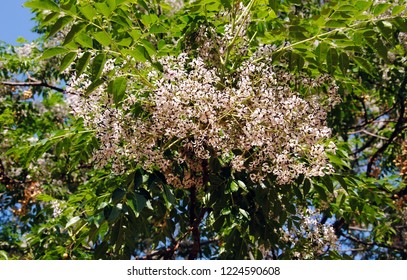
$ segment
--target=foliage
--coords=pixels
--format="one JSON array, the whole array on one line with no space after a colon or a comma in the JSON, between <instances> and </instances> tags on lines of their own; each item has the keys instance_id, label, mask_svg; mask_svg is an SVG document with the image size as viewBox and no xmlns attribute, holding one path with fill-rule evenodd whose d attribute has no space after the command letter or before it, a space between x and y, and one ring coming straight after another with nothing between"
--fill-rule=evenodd
<instances>
[{"instance_id":1,"label":"foliage","mask_svg":"<svg viewBox=\"0 0 407 280\"><path fill-rule=\"evenodd\" d=\"M407 211L405 119L407 72L407 20L404 1L347 1L201 0L193 1L93 0L29 0L24 5L32 10L38 24L35 30L43 36L37 41L16 46L0 45L0 122L1 126L0 183L0 258L57 259L171 259L175 258L232 259L407 259Z\"/></svg>"}]
</instances>

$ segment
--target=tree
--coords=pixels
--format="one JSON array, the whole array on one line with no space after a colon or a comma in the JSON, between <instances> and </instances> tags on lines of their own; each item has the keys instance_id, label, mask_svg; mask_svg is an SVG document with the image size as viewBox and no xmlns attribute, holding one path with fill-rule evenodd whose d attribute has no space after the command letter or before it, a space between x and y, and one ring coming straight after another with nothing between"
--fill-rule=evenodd
<instances>
[{"instance_id":1,"label":"tree","mask_svg":"<svg viewBox=\"0 0 407 280\"><path fill-rule=\"evenodd\" d=\"M17 47L1 45L0 122L3 128L0 164L2 257L9 258L51 259L168 259L179 258L198 259L341 259L345 258L406 259L406 163L405 122L407 27L404 1L262 1L200 0L196 1L68 0L30 0L24 5L32 10L38 23L36 31L43 36L37 41Z\"/></svg>"}]
</instances>

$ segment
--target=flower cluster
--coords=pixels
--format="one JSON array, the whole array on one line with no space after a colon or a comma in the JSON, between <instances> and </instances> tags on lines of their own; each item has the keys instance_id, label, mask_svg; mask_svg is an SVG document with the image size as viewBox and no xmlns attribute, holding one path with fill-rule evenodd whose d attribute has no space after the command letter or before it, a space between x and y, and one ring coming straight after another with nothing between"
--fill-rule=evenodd
<instances>
[{"instance_id":1,"label":"flower cluster","mask_svg":"<svg viewBox=\"0 0 407 280\"><path fill-rule=\"evenodd\" d=\"M29 58L33 56L32 55L33 50L38 48L38 44L34 42L30 42L32 43L27 43L20 46L18 46L14 47L14 50L17 55L19 59Z\"/></svg>"},{"instance_id":2,"label":"flower cluster","mask_svg":"<svg viewBox=\"0 0 407 280\"><path fill-rule=\"evenodd\" d=\"M398 39L404 50L407 50L407 33L405 32L400 32L398 35Z\"/></svg>"},{"instance_id":3,"label":"flower cluster","mask_svg":"<svg viewBox=\"0 0 407 280\"><path fill-rule=\"evenodd\" d=\"M61 215L63 211L60 204L57 200L54 200L50 202L50 205L53 211L52 217L54 218L58 218L60 215L61 217Z\"/></svg>"},{"instance_id":4,"label":"flower cluster","mask_svg":"<svg viewBox=\"0 0 407 280\"><path fill-rule=\"evenodd\" d=\"M178 12L180 10L184 7L184 0L164 0L163 2L171 8L171 12L174 13Z\"/></svg>"},{"instance_id":5,"label":"flower cluster","mask_svg":"<svg viewBox=\"0 0 407 280\"><path fill-rule=\"evenodd\" d=\"M285 231L282 229L284 242L290 243L292 254L291 258L298 259L314 259L320 255L323 255L326 251L337 249L337 243L338 239L332 226L319 223L318 220L321 214L308 208L304 214L300 215L301 220L299 227L293 227L289 230Z\"/></svg>"},{"instance_id":6,"label":"flower cluster","mask_svg":"<svg viewBox=\"0 0 407 280\"><path fill-rule=\"evenodd\" d=\"M147 89L128 95L121 108L113 107L112 97L106 93L106 88L102 86L86 98L79 98L72 103L74 111L84 119L86 125L96 130L101 143L101 149L95 153L95 158L100 165L104 165L112 160L114 168L119 172L124 170L126 163L130 161L140 164L147 170L158 168L166 177L168 183L177 186L188 187L202 183L202 162L212 157L216 157L231 165L234 172L247 171L254 182L259 182L269 174L274 175L278 184L290 183L301 174L308 176L321 176L332 171L332 167L328 163L324 143L332 131L326 126L326 108L322 105L317 95L303 96L304 94L293 90L290 85L294 78L285 72L276 72L267 60L257 61L250 59L244 62L231 77L223 77L213 68L208 68L202 58L189 59L185 53L176 57L168 57L161 60L164 69L161 76L154 74L149 76L154 86L153 90ZM301 87L309 91L320 88L326 82L326 78L312 80L304 78L301 82ZM70 88L78 92L88 83L83 75L71 83ZM134 108L142 108L143 114L135 116ZM332 86L328 91L335 95L336 86Z\"/></svg>"}]
</instances>

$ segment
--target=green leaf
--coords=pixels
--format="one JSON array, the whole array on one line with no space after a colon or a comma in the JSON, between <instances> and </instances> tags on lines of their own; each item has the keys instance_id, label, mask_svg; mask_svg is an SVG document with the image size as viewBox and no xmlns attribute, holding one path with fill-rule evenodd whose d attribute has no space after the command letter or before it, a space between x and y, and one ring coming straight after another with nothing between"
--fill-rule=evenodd
<instances>
[{"instance_id":1,"label":"green leaf","mask_svg":"<svg viewBox=\"0 0 407 280\"><path fill-rule=\"evenodd\" d=\"M230 190L231 192L235 192L238 191L239 187L237 183L235 181L231 181L230 186Z\"/></svg>"},{"instance_id":2,"label":"green leaf","mask_svg":"<svg viewBox=\"0 0 407 280\"><path fill-rule=\"evenodd\" d=\"M74 216L76 217L71 218L67 223L65 227L66 228L67 228L75 224L79 221L80 221L80 217L78 216Z\"/></svg>"},{"instance_id":3,"label":"green leaf","mask_svg":"<svg viewBox=\"0 0 407 280\"><path fill-rule=\"evenodd\" d=\"M112 196L112 204L116 204L123 199L123 198L126 194L126 191L120 188L117 188L113 191Z\"/></svg>"},{"instance_id":4,"label":"green leaf","mask_svg":"<svg viewBox=\"0 0 407 280\"><path fill-rule=\"evenodd\" d=\"M344 5L341 5L337 8L334 10L339 11L355 11L355 7L352 5L346 4L342 4Z\"/></svg>"},{"instance_id":5,"label":"green leaf","mask_svg":"<svg viewBox=\"0 0 407 280\"><path fill-rule=\"evenodd\" d=\"M321 199L326 201L327 199L327 195L326 188L325 188L322 186L318 184L314 184L313 186L316 191L319 195Z\"/></svg>"},{"instance_id":6,"label":"green leaf","mask_svg":"<svg viewBox=\"0 0 407 280\"><path fill-rule=\"evenodd\" d=\"M116 0L106 0L107 3L112 11L116 9L117 5Z\"/></svg>"},{"instance_id":7,"label":"green leaf","mask_svg":"<svg viewBox=\"0 0 407 280\"><path fill-rule=\"evenodd\" d=\"M134 29L130 31L129 34L136 42L142 35L142 32L138 29Z\"/></svg>"},{"instance_id":8,"label":"green leaf","mask_svg":"<svg viewBox=\"0 0 407 280\"><path fill-rule=\"evenodd\" d=\"M50 32L47 37L48 38L52 37L54 35L59 31L73 20L74 19L70 16L65 16L60 18L59 18L56 22L52 27Z\"/></svg>"},{"instance_id":9,"label":"green leaf","mask_svg":"<svg viewBox=\"0 0 407 280\"><path fill-rule=\"evenodd\" d=\"M55 200L55 198L49 195L42 193L41 193L37 196L36 195L36 199L39 201L48 202Z\"/></svg>"},{"instance_id":10,"label":"green leaf","mask_svg":"<svg viewBox=\"0 0 407 280\"><path fill-rule=\"evenodd\" d=\"M127 47L131 45L133 41L134 40L130 37L126 38L124 38L117 42L118 45Z\"/></svg>"},{"instance_id":11,"label":"green leaf","mask_svg":"<svg viewBox=\"0 0 407 280\"><path fill-rule=\"evenodd\" d=\"M353 212L354 211L355 211L358 205L358 202L356 198L350 197L349 200L349 204Z\"/></svg>"},{"instance_id":12,"label":"green leaf","mask_svg":"<svg viewBox=\"0 0 407 280\"><path fill-rule=\"evenodd\" d=\"M392 5L393 4L385 3L382 3L378 4L378 5L374 7L373 12L374 16L376 16L376 17L382 14L388 10Z\"/></svg>"},{"instance_id":13,"label":"green leaf","mask_svg":"<svg viewBox=\"0 0 407 280\"><path fill-rule=\"evenodd\" d=\"M302 186L303 190L303 196L306 197L306 196L309 192L311 188L311 183L309 179L307 177L304 181L303 188Z\"/></svg>"},{"instance_id":14,"label":"green leaf","mask_svg":"<svg viewBox=\"0 0 407 280\"><path fill-rule=\"evenodd\" d=\"M101 31L102 32L95 33L94 36L97 41L105 47L110 45L111 41L111 39L109 35L105 32Z\"/></svg>"},{"instance_id":15,"label":"green leaf","mask_svg":"<svg viewBox=\"0 0 407 280\"><path fill-rule=\"evenodd\" d=\"M96 79L98 80L93 81L88 87L85 92L86 95L91 93L92 92L98 87L104 83L105 82L101 79Z\"/></svg>"},{"instance_id":16,"label":"green leaf","mask_svg":"<svg viewBox=\"0 0 407 280\"><path fill-rule=\"evenodd\" d=\"M89 63L91 57L91 53L89 52L85 52L78 61L76 65L76 75L79 76L83 73Z\"/></svg>"},{"instance_id":17,"label":"green leaf","mask_svg":"<svg viewBox=\"0 0 407 280\"><path fill-rule=\"evenodd\" d=\"M388 51L386 47L381 39L377 39L375 43L374 42L373 46L376 51L378 55L384 59L384 61L388 62Z\"/></svg>"},{"instance_id":18,"label":"green leaf","mask_svg":"<svg viewBox=\"0 0 407 280\"><path fill-rule=\"evenodd\" d=\"M285 205L286 206L286 210L291 214L296 214L296 209L295 205L294 205L290 203Z\"/></svg>"},{"instance_id":19,"label":"green leaf","mask_svg":"<svg viewBox=\"0 0 407 280\"><path fill-rule=\"evenodd\" d=\"M110 213L108 217L108 222L110 223L114 223L119 217L122 212L122 209L123 205L119 203L112 208Z\"/></svg>"},{"instance_id":20,"label":"green leaf","mask_svg":"<svg viewBox=\"0 0 407 280\"><path fill-rule=\"evenodd\" d=\"M406 6L404 5L396 5L398 6L394 6L392 10L392 16L394 16L398 15L406 10Z\"/></svg>"},{"instance_id":21,"label":"green leaf","mask_svg":"<svg viewBox=\"0 0 407 280\"><path fill-rule=\"evenodd\" d=\"M148 27L156 22L157 22L158 18L157 15L153 14L145 14L141 16L141 20L143 24L147 27Z\"/></svg>"},{"instance_id":22,"label":"green leaf","mask_svg":"<svg viewBox=\"0 0 407 280\"><path fill-rule=\"evenodd\" d=\"M330 177L330 176L327 175L323 177L322 176L322 180L324 184L327 188L330 193L333 193L334 189L333 183Z\"/></svg>"},{"instance_id":23,"label":"green leaf","mask_svg":"<svg viewBox=\"0 0 407 280\"><path fill-rule=\"evenodd\" d=\"M239 208L239 210L240 214L248 220L250 220L250 218L249 213L245 210L241 208Z\"/></svg>"},{"instance_id":24,"label":"green leaf","mask_svg":"<svg viewBox=\"0 0 407 280\"><path fill-rule=\"evenodd\" d=\"M75 52L71 52L67 54L66 54L62 60L60 67L60 72L62 72L69 67L76 57L77 53Z\"/></svg>"},{"instance_id":25,"label":"green leaf","mask_svg":"<svg viewBox=\"0 0 407 280\"><path fill-rule=\"evenodd\" d=\"M61 54L64 54L70 51L66 48L62 47L55 47L53 48L52 48L45 50L43 54L40 58L40 60L42 60L50 58Z\"/></svg>"},{"instance_id":26,"label":"green leaf","mask_svg":"<svg viewBox=\"0 0 407 280\"><path fill-rule=\"evenodd\" d=\"M386 41L392 42L393 40L393 26L390 22L386 21L379 21L377 24L377 26L382 36L388 40Z\"/></svg>"},{"instance_id":27,"label":"green leaf","mask_svg":"<svg viewBox=\"0 0 407 280\"><path fill-rule=\"evenodd\" d=\"M365 11L370 8L371 4L372 6L372 1L356 1L356 3L354 3L354 6L360 11Z\"/></svg>"},{"instance_id":28,"label":"green leaf","mask_svg":"<svg viewBox=\"0 0 407 280\"><path fill-rule=\"evenodd\" d=\"M135 173L134 174L134 184L135 188L140 188L142 186L143 182L143 175L140 169L137 169ZM112 93L112 91L109 91L109 93Z\"/></svg>"},{"instance_id":29,"label":"green leaf","mask_svg":"<svg viewBox=\"0 0 407 280\"><path fill-rule=\"evenodd\" d=\"M105 3L101 2L102 3L94 3L95 7L100 13L106 17L108 17L111 13L112 11L110 7Z\"/></svg>"},{"instance_id":30,"label":"green leaf","mask_svg":"<svg viewBox=\"0 0 407 280\"><path fill-rule=\"evenodd\" d=\"M80 33L75 37L75 41L81 45L81 46L92 49L93 47L93 42L91 37L84 33Z\"/></svg>"},{"instance_id":31,"label":"green leaf","mask_svg":"<svg viewBox=\"0 0 407 280\"><path fill-rule=\"evenodd\" d=\"M334 176L341 186L341 187L347 191L348 191L348 185L344 179L341 175L336 175Z\"/></svg>"},{"instance_id":32,"label":"green leaf","mask_svg":"<svg viewBox=\"0 0 407 280\"><path fill-rule=\"evenodd\" d=\"M80 22L72 26L70 30L66 36L64 41L63 44L64 45L65 45L71 42L78 34L81 31L87 26L85 23Z\"/></svg>"},{"instance_id":33,"label":"green leaf","mask_svg":"<svg viewBox=\"0 0 407 280\"><path fill-rule=\"evenodd\" d=\"M158 24L154 24L150 29L149 32L154 34L159 33L166 33L168 32L168 28L167 30L164 26Z\"/></svg>"},{"instance_id":34,"label":"green leaf","mask_svg":"<svg viewBox=\"0 0 407 280\"><path fill-rule=\"evenodd\" d=\"M45 24L49 22L60 15L60 13L58 12L52 12L46 16L44 20L42 20L41 25L41 27L48 26Z\"/></svg>"},{"instance_id":35,"label":"green leaf","mask_svg":"<svg viewBox=\"0 0 407 280\"><path fill-rule=\"evenodd\" d=\"M336 28L347 27L347 25L346 21L336 20L329 20L325 23L325 27L328 28Z\"/></svg>"},{"instance_id":36,"label":"green leaf","mask_svg":"<svg viewBox=\"0 0 407 280\"><path fill-rule=\"evenodd\" d=\"M132 195L131 193L130 200L132 208L136 213L140 213L142 210L146 205L147 201L144 196L141 195L137 193L133 193Z\"/></svg>"},{"instance_id":37,"label":"green leaf","mask_svg":"<svg viewBox=\"0 0 407 280\"><path fill-rule=\"evenodd\" d=\"M364 58L355 56L353 58L358 66L364 71L368 74L373 74L373 69L374 69L370 62L368 61Z\"/></svg>"},{"instance_id":38,"label":"green leaf","mask_svg":"<svg viewBox=\"0 0 407 280\"><path fill-rule=\"evenodd\" d=\"M82 14L87 19L92 22L95 18L97 16L97 12L90 4L86 4L88 5L80 6L78 8Z\"/></svg>"},{"instance_id":39,"label":"green leaf","mask_svg":"<svg viewBox=\"0 0 407 280\"><path fill-rule=\"evenodd\" d=\"M0 260L8 260L8 257L6 252L2 250L0 250Z\"/></svg>"},{"instance_id":40,"label":"green leaf","mask_svg":"<svg viewBox=\"0 0 407 280\"><path fill-rule=\"evenodd\" d=\"M143 45L145 49L149 53L145 56L147 59L147 60L151 61L151 60L150 56L154 55L156 52L156 48L150 41L143 39L141 42Z\"/></svg>"},{"instance_id":41,"label":"green leaf","mask_svg":"<svg viewBox=\"0 0 407 280\"><path fill-rule=\"evenodd\" d=\"M405 18L400 17L396 17L394 20L394 22L400 30L400 31L405 32L407 32L407 19Z\"/></svg>"},{"instance_id":42,"label":"green leaf","mask_svg":"<svg viewBox=\"0 0 407 280\"><path fill-rule=\"evenodd\" d=\"M115 102L116 106L121 102L124 97L127 85L127 79L124 77L119 77L114 80L110 82L108 88L108 92L112 94L113 96L114 104Z\"/></svg>"},{"instance_id":43,"label":"green leaf","mask_svg":"<svg viewBox=\"0 0 407 280\"><path fill-rule=\"evenodd\" d=\"M164 192L166 200L171 204L174 205L176 201L175 197L172 190L166 185L164 185L163 188L164 188Z\"/></svg>"},{"instance_id":44,"label":"green leaf","mask_svg":"<svg viewBox=\"0 0 407 280\"><path fill-rule=\"evenodd\" d=\"M327 52L329 48L329 45L323 42L319 44L315 50L315 54L318 62L321 64L325 61L327 56Z\"/></svg>"},{"instance_id":45,"label":"green leaf","mask_svg":"<svg viewBox=\"0 0 407 280\"><path fill-rule=\"evenodd\" d=\"M239 187L245 191L248 191L246 184L242 181L240 180L238 180L237 183Z\"/></svg>"},{"instance_id":46,"label":"green leaf","mask_svg":"<svg viewBox=\"0 0 407 280\"><path fill-rule=\"evenodd\" d=\"M341 70L344 75L346 74L349 68L349 58L348 56L345 52L341 52L339 56L339 66Z\"/></svg>"},{"instance_id":47,"label":"green leaf","mask_svg":"<svg viewBox=\"0 0 407 280\"><path fill-rule=\"evenodd\" d=\"M330 48L327 53L327 59L326 57L327 62L328 72L332 74L335 72L335 69L338 63L339 58L338 55L337 50L334 48Z\"/></svg>"},{"instance_id":48,"label":"green leaf","mask_svg":"<svg viewBox=\"0 0 407 280\"><path fill-rule=\"evenodd\" d=\"M57 4L50 0L35 0L33 1L29 1L23 4L24 7L35 9L44 10L50 10L55 12L59 12L60 10Z\"/></svg>"},{"instance_id":49,"label":"green leaf","mask_svg":"<svg viewBox=\"0 0 407 280\"><path fill-rule=\"evenodd\" d=\"M145 47L141 45L137 45L135 49L129 50L124 50L123 52L128 55L132 56L137 61L142 62L146 62L147 60L151 60L150 56Z\"/></svg>"},{"instance_id":50,"label":"green leaf","mask_svg":"<svg viewBox=\"0 0 407 280\"><path fill-rule=\"evenodd\" d=\"M94 80L99 79L103 71L106 60L106 54L102 53L100 53L93 59L92 68L92 80Z\"/></svg>"}]
</instances>

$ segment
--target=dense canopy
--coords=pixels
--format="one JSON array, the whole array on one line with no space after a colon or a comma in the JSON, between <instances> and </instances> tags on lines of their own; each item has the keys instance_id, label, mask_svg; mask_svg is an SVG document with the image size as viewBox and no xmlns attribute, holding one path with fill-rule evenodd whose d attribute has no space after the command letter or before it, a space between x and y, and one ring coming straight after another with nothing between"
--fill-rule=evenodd
<instances>
[{"instance_id":1,"label":"dense canopy","mask_svg":"<svg viewBox=\"0 0 407 280\"><path fill-rule=\"evenodd\" d=\"M39 39L32 42L22 40L18 46L0 44L0 259L407 259L407 143L406 137L407 73L407 13L405 0L382 1L264 0L29 0L24 5L32 11Z\"/></svg>"}]
</instances>

